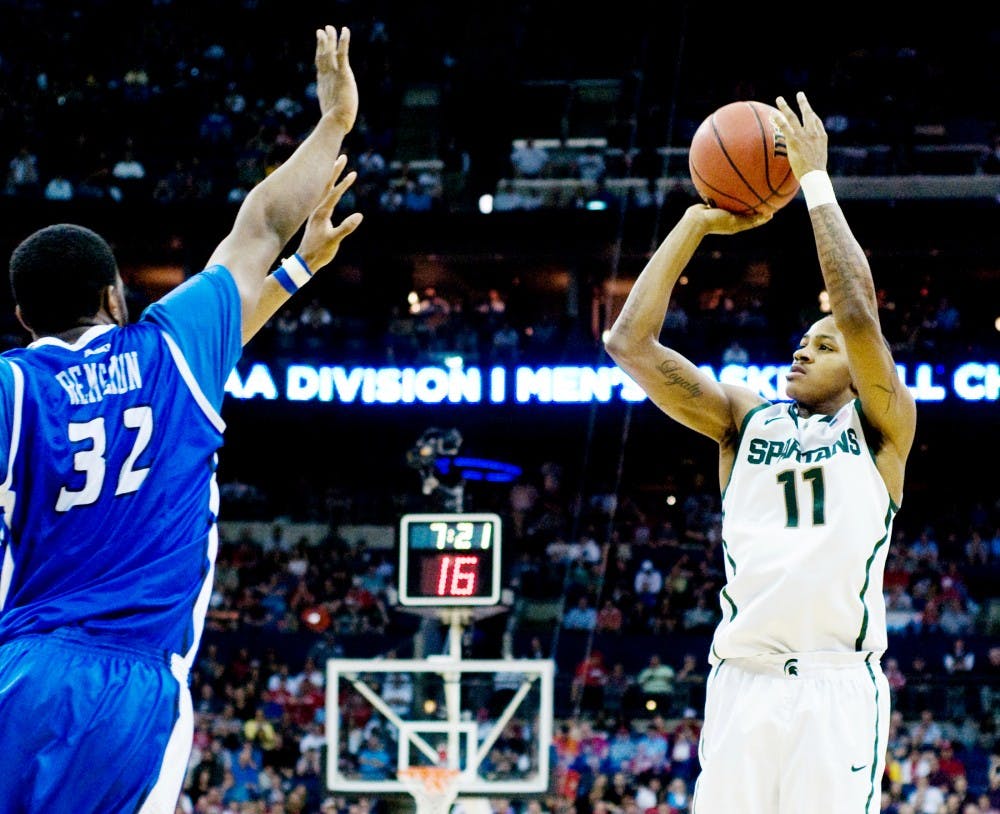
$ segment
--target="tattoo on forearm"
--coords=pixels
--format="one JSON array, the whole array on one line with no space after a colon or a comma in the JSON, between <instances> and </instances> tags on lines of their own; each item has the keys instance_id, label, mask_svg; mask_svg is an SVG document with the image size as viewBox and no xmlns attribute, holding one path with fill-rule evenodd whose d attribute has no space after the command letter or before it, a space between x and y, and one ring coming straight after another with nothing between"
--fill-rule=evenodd
<instances>
[{"instance_id":1,"label":"tattoo on forearm","mask_svg":"<svg viewBox=\"0 0 1000 814\"><path fill-rule=\"evenodd\" d=\"M678 387L687 392L688 398L696 398L702 394L701 387L697 381L687 379L683 374L680 365L673 361L665 361L658 368L663 375L664 382L671 387Z\"/></svg>"},{"instance_id":2,"label":"tattoo on forearm","mask_svg":"<svg viewBox=\"0 0 1000 814\"><path fill-rule=\"evenodd\" d=\"M833 207L820 207L811 212L817 251L828 292L832 300L841 302L866 298L871 285L868 263L842 215Z\"/></svg>"}]
</instances>

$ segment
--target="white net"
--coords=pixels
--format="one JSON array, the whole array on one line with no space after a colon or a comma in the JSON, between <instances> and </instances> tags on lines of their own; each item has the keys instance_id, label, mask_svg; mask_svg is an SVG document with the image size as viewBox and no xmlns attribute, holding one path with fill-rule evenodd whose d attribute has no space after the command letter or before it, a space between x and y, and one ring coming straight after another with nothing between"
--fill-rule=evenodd
<instances>
[{"instance_id":1,"label":"white net","mask_svg":"<svg viewBox=\"0 0 1000 814\"><path fill-rule=\"evenodd\" d=\"M444 767L428 766L420 766L400 769L397 776L416 802L416 814L448 814L458 794L458 786L459 770Z\"/></svg>"}]
</instances>

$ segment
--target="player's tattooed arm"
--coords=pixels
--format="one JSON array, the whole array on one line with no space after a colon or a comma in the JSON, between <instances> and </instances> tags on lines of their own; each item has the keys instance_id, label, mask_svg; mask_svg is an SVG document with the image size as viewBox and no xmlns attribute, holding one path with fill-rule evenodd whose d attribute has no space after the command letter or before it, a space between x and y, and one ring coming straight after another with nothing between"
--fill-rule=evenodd
<instances>
[{"instance_id":1,"label":"player's tattooed arm","mask_svg":"<svg viewBox=\"0 0 1000 814\"><path fill-rule=\"evenodd\" d=\"M678 389L684 393L686 398L696 398L702 395L703 391L699 382L695 379L686 376L683 367L673 360L669 359L659 364L657 368L662 377L663 382L666 386Z\"/></svg>"}]
</instances>

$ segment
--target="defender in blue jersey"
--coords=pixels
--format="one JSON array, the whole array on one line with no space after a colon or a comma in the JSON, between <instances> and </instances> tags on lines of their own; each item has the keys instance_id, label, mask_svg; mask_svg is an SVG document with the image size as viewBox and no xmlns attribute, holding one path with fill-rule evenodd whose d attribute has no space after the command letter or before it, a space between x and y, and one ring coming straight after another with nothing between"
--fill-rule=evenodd
<instances>
[{"instance_id":1,"label":"defender in blue jersey","mask_svg":"<svg viewBox=\"0 0 1000 814\"><path fill-rule=\"evenodd\" d=\"M789 402L770 403L747 387L717 381L658 337L672 290L705 236L735 233L767 223L771 215L741 216L700 204L689 207L640 273L609 335L607 351L667 416L717 442L723 516L722 535L726 583L719 596L722 618L713 637L703 728L698 751L701 768L692 799L691 814L801 814L877 814L889 723L889 687L878 663L888 644L881 581L894 517L901 505L905 465L915 435L916 411L913 396L901 381L881 330L873 280L865 254L852 234L827 175L827 133L802 93L797 98L802 120L780 96L774 121L766 123L784 135L789 163L803 191L832 313L807 328L785 378Z\"/></svg>"},{"instance_id":2,"label":"defender in blue jersey","mask_svg":"<svg viewBox=\"0 0 1000 814\"><path fill-rule=\"evenodd\" d=\"M213 581L219 499L215 473L225 426L220 414L226 381L248 340L317 269L329 263L362 217L356 212L334 228L330 214L356 174L340 179L347 162L338 152L358 113L357 87L348 59L349 30L317 30L317 91L322 117L293 155L245 198L230 233L213 253L205 269L145 310L137 323L129 325L123 287L110 246L93 231L73 224L52 225L29 236L12 253L10 270L18 316L34 341L0 356L0 750L0 814L174 813L192 746L192 707L187 678L198 649ZM298 251L268 275L276 258L305 221L306 227Z\"/></svg>"}]
</instances>

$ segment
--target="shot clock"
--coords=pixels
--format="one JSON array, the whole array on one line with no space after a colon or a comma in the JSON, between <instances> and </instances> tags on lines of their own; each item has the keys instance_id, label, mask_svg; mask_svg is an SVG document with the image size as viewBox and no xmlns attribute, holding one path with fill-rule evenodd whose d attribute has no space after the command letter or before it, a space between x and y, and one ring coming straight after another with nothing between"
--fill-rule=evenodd
<instances>
[{"instance_id":1,"label":"shot clock","mask_svg":"<svg viewBox=\"0 0 1000 814\"><path fill-rule=\"evenodd\" d=\"M499 604L500 598L501 548L501 523L498 515L489 513L443 513L439 514L407 514L401 517L399 555L399 603L404 606L445 607L486 606Z\"/></svg>"}]
</instances>

